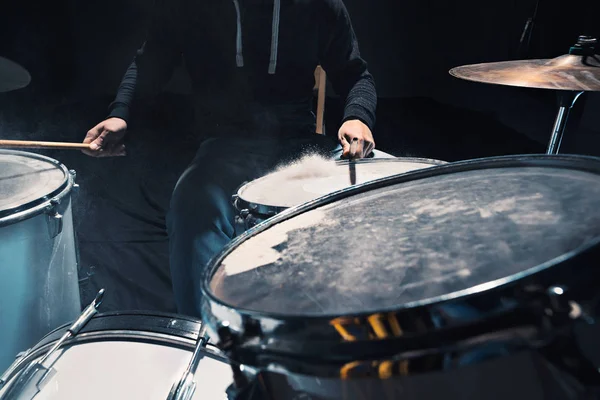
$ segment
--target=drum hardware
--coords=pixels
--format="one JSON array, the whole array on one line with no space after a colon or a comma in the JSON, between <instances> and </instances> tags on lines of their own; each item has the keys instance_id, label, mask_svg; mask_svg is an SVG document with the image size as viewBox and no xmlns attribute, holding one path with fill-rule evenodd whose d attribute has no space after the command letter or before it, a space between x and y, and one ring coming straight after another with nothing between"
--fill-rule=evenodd
<instances>
[{"instance_id":1,"label":"drum hardware","mask_svg":"<svg viewBox=\"0 0 600 400\"><path fill-rule=\"evenodd\" d=\"M562 141L563 136L566 129L569 115L576 102L584 92L580 91L581 92L571 92L557 93L559 108L555 122L552 129L552 134L547 149L547 154L558 154Z\"/></svg>"},{"instance_id":2,"label":"drum hardware","mask_svg":"<svg viewBox=\"0 0 600 400\"><path fill-rule=\"evenodd\" d=\"M63 226L63 216L57 211L57 207L60 205L60 201L57 199L50 200L50 205L46 208L46 212L48 219L48 229L50 236L52 239L58 236L62 232Z\"/></svg>"},{"instance_id":3,"label":"drum hardware","mask_svg":"<svg viewBox=\"0 0 600 400\"><path fill-rule=\"evenodd\" d=\"M203 349L204 350L208 342L208 338L206 335L206 328L203 327L199 334L196 346L189 363L181 378L172 386L167 400L191 400L197 385L194 379L200 360L204 357Z\"/></svg>"},{"instance_id":4,"label":"drum hardware","mask_svg":"<svg viewBox=\"0 0 600 400\"><path fill-rule=\"evenodd\" d=\"M18 400L33 399L40 391L46 382L46 380L56 373L53 367L47 367L43 365L45 361L61 347L65 341L77 335L80 331L98 311L98 308L102 302L104 295L104 289L101 289L98 293L95 298L86 308L79 317L56 343L41 359L30 365L20 373L17 379L0 398L2 400ZM6 383L9 377L5 376L0 379L0 390Z\"/></svg>"},{"instance_id":5,"label":"drum hardware","mask_svg":"<svg viewBox=\"0 0 600 400\"><path fill-rule=\"evenodd\" d=\"M233 376L233 383L227 388L227 395L228 399L251 399L258 394L254 391L258 389L258 386L254 384L256 380L252 378L252 373L250 377L246 373L244 366L236 363L231 365L231 368ZM227 354L230 358L236 356L237 349L236 338L229 328L229 321L221 321L217 330L217 334L219 339L219 348ZM253 376L257 376L255 370Z\"/></svg>"},{"instance_id":6,"label":"drum hardware","mask_svg":"<svg viewBox=\"0 0 600 400\"><path fill-rule=\"evenodd\" d=\"M563 286L551 286L544 291L539 288L534 288L528 292L540 295L542 301L541 308L544 319L543 323L548 332L556 332L548 342L539 348L539 352L554 365L574 377L581 383L590 386L590 390L600 389L600 372L585 355L574 339L574 322L580 321L591 326L595 323L594 318L585 311L583 306L569 297L567 288Z\"/></svg>"},{"instance_id":7,"label":"drum hardware","mask_svg":"<svg viewBox=\"0 0 600 400\"><path fill-rule=\"evenodd\" d=\"M46 209L46 213L48 217L48 229L51 239L57 237L63 230L63 215L59 211L60 202L61 202L60 198L54 198L50 200L50 204ZM75 180L77 175L75 170L69 170L69 174L71 175L73 183L72 188L72 192L77 193L80 188Z\"/></svg>"},{"instance_id":8,"label":"drum hardware","mask_svg":"<svg viewBox=\"0 0 600 400\"><path fill-rule=\"evenodd\" d=\"M517 54L522 54L523 45L525 44L525 52L524 50L525 55L529 53L531 39L534 29L537 18L539 6L540 4L540 0L537 0L535 6L532 16L528 18L524 26L523 31L520 38L518 47Z\"/></svg>"},{"instance_id":9,"label":"drum hardware","mask_svg":"<svg viewBox=\"0 0 600 400\"><path fill-rule=\"evenodd\" d=\"M267 211L262 217L257 217L258 207L257 205L252 203L244 204L237 191L236 194L232 195L232 204L237 210L235 217L235 223L234 221L236 235L240 235L250 228L260 223L263 219L267 219L277 214L273 211ZM249 184L251 182L244 182L238 189L238 191L243 187Z\"/></svg>"},{"instance_id":10,"label":"drum hardware","mask_svg":"<svg viewBox=\"0 0 600 400\"><path fill-rule=\"evenodd\" d=\"M450 74L455 77L471 81L492 84L541 89L548 89L557 91L558 103L559 107L547 149L547 154L558 154L570 112L578 99L584 92L593 91L600 91L600 55L595 53L598 40L592 37L582 35L566 54L553 59L508 61L468 65L457 67L450 70Z\"/></svg>"},{"instance_id":11,"label":"drum hardware","mask_svg":"<svg viewBox=\"0 0 600 400\"><path fill-rule=\"evenodd\" d=\"M69 172L72 177L73 181L73 187L74 192L78 192L80 189L80 187L76 180L77 176L77 174L76 170L72 169L70 169Z\"/></svg>"}]
</instances>

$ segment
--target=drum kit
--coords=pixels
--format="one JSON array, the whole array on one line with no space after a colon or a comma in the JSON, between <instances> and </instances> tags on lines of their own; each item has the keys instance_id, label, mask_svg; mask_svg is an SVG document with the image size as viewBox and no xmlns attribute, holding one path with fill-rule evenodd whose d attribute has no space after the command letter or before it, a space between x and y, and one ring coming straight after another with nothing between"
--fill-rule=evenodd
<instances>
[{"instance_id":1,"label":"drum kit","mask_svg":"<svg viewBox=\"0 0 600 400\"><path fill-rule=\"evenodd\" d=\"M452 75L477 82L558 90L571 102L562 102L546 154L506 156L453 162L412 158L339 161L322 174L292 174L282 169L241 186L233 198L240 234L209 263L202 282L202 320L172 314L120 312L97 314L104 291L79 314L77 290L77 248L72 231L70 195L76 188L74 173L55 160L26 152L3 150L0 154L0 281L1 367L7 368L0 378L0 400L21 399L287 399L564 398L597 398L600 374L573 337L577 326L595 323L600 297L600 208L600 158L557 154L570 108L583 91L600 91L600 58L594 54L595 40L583 36L567 55L550 60L515 61L464 66L450 70ZM26 81L15 79L0 86L18 88Z\"/></svg>"}]
</instances>

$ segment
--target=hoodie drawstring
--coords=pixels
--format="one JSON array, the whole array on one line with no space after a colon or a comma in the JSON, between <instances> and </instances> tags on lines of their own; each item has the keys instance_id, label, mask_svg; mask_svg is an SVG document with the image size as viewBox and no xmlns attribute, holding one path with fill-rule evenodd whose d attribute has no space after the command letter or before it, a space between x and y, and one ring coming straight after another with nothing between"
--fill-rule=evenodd
<instances>
[{"instance_id":1,"label":"hoodie drawstring","mask_svg":"<svg viewBox=\"0 0 600 400\"><path fill-rule=\"evenodd\" d=\"M270 75L275 74L277 65L278 54L279 36L280 15L281 9L281 0L274 0L273 11L272 33L270 58L268 72ZM236 64L239 68L244 66L243 52L242 33L241 11L240 7L239 0L233 0L235 6L237 17L236 53Z\"/></svg>"},{"instance_id":2,"label":"hoodie drawstring","mask_svg":"<svg viewBox=\"0 0 600 400\"><path fill-rule=\"evenodd\" d=\"M239 0L233 0L235 6L237 17L237 24L236 47L236 64L239 68L244 66L243 52L242 37L241 12L239 2Z\"/></svg>"},{"instance_id":3,"label":"hoodie drawstring","mask_svg":"<svg viewBox=\"0 0 600 400\"><path fill-rule=\"evenodd\" d=\"M272 34L271 53L268 74L275 74L277 65L278 51L279 32L280 18L280 9L281 7L280 0L274 0L273 18L272 27Z\"/></svg>"}]
</instances>

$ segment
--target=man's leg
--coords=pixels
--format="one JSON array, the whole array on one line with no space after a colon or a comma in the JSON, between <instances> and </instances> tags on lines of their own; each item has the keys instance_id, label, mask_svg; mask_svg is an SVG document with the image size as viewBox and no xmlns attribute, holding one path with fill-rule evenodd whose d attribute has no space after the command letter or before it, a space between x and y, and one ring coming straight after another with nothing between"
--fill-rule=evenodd
<instances>
[{"instance_id":1,"label":"man's leg","mask_svg":"<svg viewBox=\"0 0 600 400\"><path fill-rule=\"evenodd\" d=\"M195 159L181 177L174 190L167 219L167 225L170 243L170 267L176 304L179 313L200 318L201 279L209 261L227 245L235 235L235 209L231 202L231 197L241 184L260 175L268 158L264 155L253 153L252 149L217 140L203 143Z\"/></svg>"}]
</instances>

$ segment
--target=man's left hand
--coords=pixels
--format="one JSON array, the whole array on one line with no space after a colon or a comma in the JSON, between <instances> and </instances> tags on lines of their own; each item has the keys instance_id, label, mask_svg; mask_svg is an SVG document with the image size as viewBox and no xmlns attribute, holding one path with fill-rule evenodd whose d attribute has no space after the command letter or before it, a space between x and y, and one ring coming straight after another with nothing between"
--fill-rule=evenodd
<instances>
[{"instance_id":1,"label":"man's left hand","mask_svg":"<svg viewBox=\"0 0 600 400\"><path fill-rule=\"evenodd\" d=\"M375 144L372 133L368 126L359 120L347 120L341 127L338 133L338 138L343 148L342 158L357 159L363 158L369 155L375 147Z\"/></svg>"}]
</instances>

